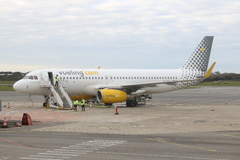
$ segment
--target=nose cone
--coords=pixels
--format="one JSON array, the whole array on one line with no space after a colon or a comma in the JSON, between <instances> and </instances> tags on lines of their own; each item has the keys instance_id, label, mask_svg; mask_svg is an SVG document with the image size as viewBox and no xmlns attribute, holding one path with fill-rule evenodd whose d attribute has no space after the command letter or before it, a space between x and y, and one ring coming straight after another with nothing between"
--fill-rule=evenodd
<instances>
[{"instance_id":1,"label":"nose cone","mask_svg":"<svg viewBox=\"0 0 240 160\"><path fill-rule=\"evenodd\" d=\"M22 91L22 87L21 89L22 86L20 81L22 80L15 82L13 86L14 90L20 92Z\"/></svg>"}]
</instances>

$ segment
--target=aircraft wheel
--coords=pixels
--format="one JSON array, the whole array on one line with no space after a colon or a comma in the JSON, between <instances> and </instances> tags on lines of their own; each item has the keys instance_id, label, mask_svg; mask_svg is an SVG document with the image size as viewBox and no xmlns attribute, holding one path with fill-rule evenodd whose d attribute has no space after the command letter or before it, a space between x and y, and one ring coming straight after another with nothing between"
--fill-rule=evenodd
<instances>
[{"instance_id":1,"label":"aircraft wheel","mask_svg":"<svg viewBox=\"0 0 240 160\"><path fill-rule=\"evenodd\" d=\"M44 102L43 105L43 107L47 107L47 102Z\"/></svg>"},{"instance_id":2,"label":"aircraft wheel","mask_svg":"<svg viewBox=\"0 0 240 160\"><path fill-rule=\"evenodd\" d=\"M130 101L126 101L126 106L129 107L130 107Z\"/></svg>"},{"instance_id":3,"label":"aircraft wheel","mask_svg":"<svg viewBox=\"0 0 240 160\"><path fill-rule=\"evenodd\" d=\"M49 108L50 106L48 102L44 102L43 105L44 108Z\"/></svg>"},{"instance_id":4,"label":"aircraft wheel","mask_svg":"<svg viewBox=\"0 0 240 160\"><path fill-rule=\"evenodd\" d=\"M137 106L137 101L136 103L135 99L133 99L131 100L126 102L127 107L133 107Z\"/></svg>"}]
</instances>

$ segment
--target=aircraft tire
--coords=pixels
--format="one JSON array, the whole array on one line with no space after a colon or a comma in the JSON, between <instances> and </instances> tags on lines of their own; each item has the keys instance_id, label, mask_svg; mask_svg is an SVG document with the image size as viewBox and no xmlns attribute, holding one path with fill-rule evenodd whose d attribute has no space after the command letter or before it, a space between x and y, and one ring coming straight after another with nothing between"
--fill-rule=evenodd
<instances>
[{"instance_id":1,"label":"aircraft tire","mask_svg":"<svg viewBox=\"0 0 240 160\"><path fill-rule=\"evenodd\" d=\"M133 107L137 106L137 101L136 103L135 99L133 99L126 102L127 107Z\"/></svg>"},{"instance_id":2,"label":"aircraft tire","mask_svg":"<svg viewBox=\"0 0 240 160\"><path fill-rule=\"evenodd\" d=\"M47 102L44 102L43 105L43 107L47 107Z\"/></svg>"}]
</instances>

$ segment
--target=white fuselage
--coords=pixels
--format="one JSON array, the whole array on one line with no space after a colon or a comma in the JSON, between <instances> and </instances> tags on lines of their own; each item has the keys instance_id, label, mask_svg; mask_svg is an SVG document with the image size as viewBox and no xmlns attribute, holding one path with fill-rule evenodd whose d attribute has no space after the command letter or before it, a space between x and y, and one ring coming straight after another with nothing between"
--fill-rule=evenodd
<instances>
[{"instance_id":1,"label":"white fuselage","mask_svg":"<svg viewBox=\"0 0 240 160\"><path fill-rule=\"evenodd\" d=\"M174 85L166 83L169 82L176 81L180 81L184 78L182 69L83 69L85 70L77 69L44 69L30 72L22 79L18 81L14 84L14 90L28 94L45 95L49 94L49 90L46 84L50 82L55 83L54 77L58 74L61 83L66 91L70 95L91 95L95 96L99 89L110 88L115 88L119 89L123 86L137 90L141 90L144 91L144 94L155 93L160 93L182 88L184 87L178 86L181 82L178 82ZM157 84L158 82L166 82L161 84ZM156 82L156 84L152 84L152 83ZM135 85L138 87L133 86Z\"/></svg>"}]
</instances>

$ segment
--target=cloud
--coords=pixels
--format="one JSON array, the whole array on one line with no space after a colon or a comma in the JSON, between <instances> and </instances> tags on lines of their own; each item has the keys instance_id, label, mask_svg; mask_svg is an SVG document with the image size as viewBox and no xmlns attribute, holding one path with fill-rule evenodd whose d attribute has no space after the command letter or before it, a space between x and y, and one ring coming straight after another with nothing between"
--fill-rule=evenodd
<instances>
[{"instance_id":1,"label":"cloud","mask_svg":"<svg viewBox=\"0 0 240 160\"><path fill-rule=\"evenodd\" d=\"M238 53L240 40L239 35L240 17L239 7L240 3L236 0L222 1L224 0L215 0L211 1L203 0L192 1L186 0L180 1L176 0L164 1L151 0L147 1L143 0L126 0L120 1L112 0L96 1L98 0L82 1L71 0L67 1L52 0L50 1L45 0L41 1L34 0L30 1L24 0L9 0L0 2L0 18L1 22L0 31L0 55L5 57L0 60L1 65L7 60L11 63L18 65L28 64L33 68L34 63L38 66L50 66L69 67L90 67L96 64L112 68L174 68L182 65L205 35L214 35L215 37L213 49L219 53L212 53L222 57L226 56L226 52L231 57ZM230 70L229 62L220 69L226 68ZM231 53L227 52L231 49Z\"/></svg>"}]
</instances>

